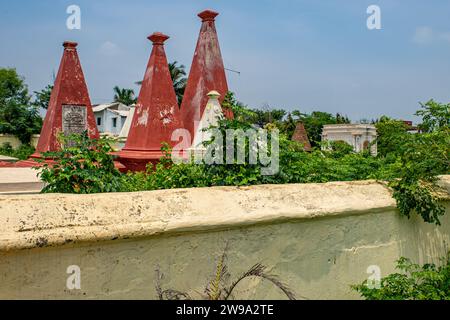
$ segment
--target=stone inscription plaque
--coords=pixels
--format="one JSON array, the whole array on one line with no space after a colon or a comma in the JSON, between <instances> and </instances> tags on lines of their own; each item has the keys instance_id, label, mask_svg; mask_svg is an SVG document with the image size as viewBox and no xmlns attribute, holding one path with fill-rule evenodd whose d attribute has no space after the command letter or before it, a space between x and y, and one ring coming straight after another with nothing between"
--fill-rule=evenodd
<instances>
[{"instance_id":1,"label":"stone inscription plaque","mask_svg":"<svg viewBox=\"0 0 450 320\"><path fill-rule=\"evenodd\" d=\"M65 135L80 134L87 130L87 111L86 106L74 105L62 105L62 128Z\"/></svg>"}]
</instances>

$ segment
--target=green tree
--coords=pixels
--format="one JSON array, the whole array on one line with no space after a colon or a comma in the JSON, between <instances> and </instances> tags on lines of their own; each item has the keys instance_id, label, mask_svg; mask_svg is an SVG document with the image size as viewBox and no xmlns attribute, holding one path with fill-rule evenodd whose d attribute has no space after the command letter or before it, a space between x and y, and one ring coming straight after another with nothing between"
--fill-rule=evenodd
<instances>
[{"instance_id":1,"label":"green tree","mask_svg":"<svg viewBox=\"0 0 450 320\"><path fill-rule=\"evenodd\" d=\"M254 123L260 127L264 127L266 125L270 123L276 124L279 126L281 126L283 120L286 115L286 111L282 109L274 109L267 106L264 110L260 109L253 109L252 111L254 112L255 118L253 119Z\"/></svg>"},{"instance_id":2,"label":"green tree","mask_svg":"<svg viewBox=\"0 0 450 320\"><path fill-rule=\"evenodd\" d=\"M34 91L35 96L35 100L33 101L33 105L39 108L46 109L47 111L52 91L54 86L52 85L47 85L43 90L39 91Z\"/></svg>"},{"instance_id":3,"label":"green tree","mask_svg":"<svg viewBox=\"0 0 450 320\"><path fill-rule=\"evenodd\" d=\"M351 122L347 116L343 116L339 113L337 113L336 116L336 120L337 124L350 124Z\"/></svg>"},{"instance_id":4,"label":"green tree","mask_svg":"<svg viewBox=\"0 0 450 320\"><path fill-rule=\"evenodd\" d=\"M297 124L292 115L292 113L288 113L288 114L285 121L284 121L280 131L285 134L286 134L287 137L292 137L295 131Z\"/></svg>"},{"instance_id":5,"label":"green tree","mask_svg":"<svg viewBox=\"0 0 450 320\"><path fill-rule=\"evenodd\" d=\"M438 103L431 100L425 104L421 104L422 108L415 115L422 116L421 133L409 134L405 124L401 121L393 120L383 116L376 125L378 130L378 143L380 155L386 157L389 161L396 161L396 175L391 177L389 185L394 191L393 196L397 201L397 205L401 213L408 217L414 212L422 217L426 222L440 224L440 217L445 213L445 209L440 203L440 189L436 183L438 174L448 174L450 170L450 134L448 105Z\"/></svg>"},{"instance_id":6,"label":"green tree","mask_svg":"<svg viewBox=\"0 0 450 320\"><path fill-rule=\"evenodd\" d=\"M122 103L128 106L135 104L138 101L136 100L134 90L130 89L118 88L120 87L116 86L113 89L115 94L114 97L114 101Z\"/></svg>"},{"instance_id":7,"label":"green tree","mask_svg":"<svg viewBox=\"0 0 450 320\"><path fill-rule=\"evenodd\" d=\"M420 215L426 222L433 223L440 225L440 216L445 215L445 207L439 202L440 198L440 189L436 183L438 174L448 174L450 170L450 132L447 127L446 131L439 131L423 134L408 134L406 141L398 148L400 149L398 159L401 164L397 170L397 175L401 179L394 179L389 184L394 191L393 196L397 201L397 206L401 213L409 218L412 213Z\"/></svg>"},{"instance_id":8,"label":"green tree","mask_svg":"<svg viewBox=\"0 0 450 320\"><path fill-rule=\"evenodd\" d=\"M345 156L354 152L353 146L344 141L330 141L329 144L331 151L331 157L337 158L341 158Z\"/></svg>"},{"instance_id":9,"label":"green tree","mask_svg":"<svg viewBox=\"0 0 450 320\"><path fill-rule=\"evenodd\" d=\"M419 129L423 132L427 132L427 133L450 127L450 104L444 104L436 102L432 99L425 104L421 103L422 109L416 112L415 115L422 117L422 122L419 126Z\"/></svg>"},{"instance_id":10,"label":"green tree","mask_svg":"<svg viewBox=\"0 0 450 320\"><path fill-rule=\"evenodd\" d=\"M401 151L400 146L405 142L408 137L407 127L405 123L402 121L392 119L386 116L382 116L375 125L377 130L378 137L377 138L377 144L378 152L379 156L386 156L389 154L396 154Z\"/></svg>"},{"instance_id":11,"label":"green tree","mask_svg":"<svg viewBox=\"0 0 450 320\"><path fill-rule=\"evenodd\" d=\"M34 134L39 133L42 126L42 118L40 117L38 108L30 103L30 97L28 93L28 89L23 78L18 75L15 69L8 69L2 68L0 71L0 133L16 135L24 144L29 144L31 135Z\"/></svg>"},{"instance_id":12,"label":"green tree","mask_svg":"<svg viewBox=\"0 0 450 320\"><path fill-rule=\"evenodd\" d=\"M324 125L331 124L337 124L338 122L336 118L332 114L324 112L316 111L312 112L310 115L301 113L298 111L294 111L293 114L299 118L299 120L303 122L309 138L312 146L316 147L320 145L322 138L322 133Z\"/></svg>"},{"instance_id":13,"label":"green tree","mask_svg":"<svg viewBox=\"0 0 450 320\"><path fill-rule=\"evenodd\" d=\"M222 103L222 107L226 109L231 109L233 112L235 121L246 123L254 123L257 116L255 112L240 102L236 100L234 93L229 91L225 96L224 100Z\"/></svg>"},{"instance_id":14,"label":"green tree","mask_svg":"<svg viewBox=\"0 0 450 320\"><path fill-rule=\"evenodd\" d=\"M184 94L187 82L185 67L184 65L177 65L178 63L179 62L175 61L171 63L169 63L169 71L173 82L173 86L177 97L178 104L181 105L181 104Z\"/></svg>"}]
</instances>

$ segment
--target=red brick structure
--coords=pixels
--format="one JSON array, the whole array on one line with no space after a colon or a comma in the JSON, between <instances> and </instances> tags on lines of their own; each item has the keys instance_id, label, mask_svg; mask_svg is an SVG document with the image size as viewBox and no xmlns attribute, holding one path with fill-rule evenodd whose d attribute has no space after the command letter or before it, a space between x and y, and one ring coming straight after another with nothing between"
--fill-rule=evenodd
<instances>
[{"instance_id":1,"label":"red brick structure","mask_svg":"<svg viewBox=\"0 0 450 320\"><path fill-rule=\"evenodd\" d=\"M58 135L62 132L66 134L77 133L81 133L87 130L89 137L94 138L99 138L98 130L96 125L88 90L77 52L77 43L65 41L63 45L64 51L58 72L51 95L50 101L37 146L36 151L29 160L16 162L13 166L18 167L32 167L38 164L32 159L43 159L42 153L47 152L56 151L60 149L60 145L58 141ZM46 159L46 162L51 163L51 159Z\"/></svg>"},{"instance_id":2,"label":"red brick structure","mask_svg":"<svg viewBox=\"0 0 450 320\"><path fill-rule=\"evenodd\" d=\"M182 117L185 128L189 130L192 140L194 137L196 123L200 121L206 106L208 99L207 94L213 90L218 92L221 96L220 102L222 102L228 91L228 87L215 24L215 17L219 14L211 10L206 10L197 15L202 19L202 24L188 80L181 107ZM224 110L225 117L233 118L232 110Z\"/></svg>"},{"instance_id":3,"label":"red brick structure","mask_svg":"<svg viewBox=\"0 0 450 320\"><path fill-rule=\"evenodd\" d=\"M153 48L142 85L126 144L123 150L118 153L119 160L129 171L144 171L148 163L157 163L162 156L161 147L163 142L168 142L170 146L175 146L171 139L174 130L183 128L183 127L176 95L173 85L164 48L164 43L169 37L161 33L155 33L147 38L153 42Z\"/></svg>"},{"instance_id":4,"label":"red brick structure","mask_svg":"<svg viewBox=\"0 0 450 320\"><path fill-rule=\"evenodd\" d=\"M293 135L292 140L300 143L304 146L304 150L308 152L312 151L312 148L305 128L303 123L299 122L297 125Z\"/></svg>"}]
</instances>

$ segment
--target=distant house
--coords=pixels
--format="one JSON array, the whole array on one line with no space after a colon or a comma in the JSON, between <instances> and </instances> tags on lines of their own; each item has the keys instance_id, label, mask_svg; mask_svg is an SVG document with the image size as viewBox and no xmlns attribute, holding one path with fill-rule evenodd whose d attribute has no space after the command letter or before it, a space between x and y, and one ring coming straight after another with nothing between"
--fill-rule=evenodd
<instances>
[{"instance_id":1,"label":"distant house","mask_svg":"<svg viewBox=\"0 0 450 320\"><path fill-rule=\"evenodd\" d=\"M109 104L105 104L95 105L93 108L97 126L100 133L102 134L114 136L120 136L123 128L126 122L128 117L133 115L134 106L127 106L121 103L113 103Z\"/></svg>"},{"instance_id":2,"label":"distant house","mask_svg":"<svg viewBox=\"0 0 450 320\"><path fill-rule=\"evenodd\" d=\"M403 121L403 122L406 126L406 130L410 133L419 133L420 130L419 129L417 126L414 126L412 121Z\"/></svg>"},{"instance_id":3,"label":"distant house","mask_svg":"<svg viewBox=\"0 0 450 320\"><path fill-rule=\"evenodd\" d=\"M377 156L377 143L376 145L377 131L375 125L365 124L337 124L335 125L325 125L323 129L322 137L322 141L342 141L347 143L352 146L355 152L361 152L370 148L370 152L373 156Z\"/></svg>"}]
</instances>

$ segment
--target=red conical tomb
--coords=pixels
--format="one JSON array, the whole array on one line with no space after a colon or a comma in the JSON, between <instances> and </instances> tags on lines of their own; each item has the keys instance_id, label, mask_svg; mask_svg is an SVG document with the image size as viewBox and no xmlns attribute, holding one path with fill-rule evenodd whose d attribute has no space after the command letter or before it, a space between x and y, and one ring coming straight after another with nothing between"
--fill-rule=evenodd
<instances>
[{"instance_id":1,"label":"red conical tomb","mask_svg":"<svg viewBox=\"0 0 450 320\"><path fill-rule=\"evenodd\" d=\"M169 37L161 33L155 33L147 38L153 42L153 48L144 78L126 144L123 150L118 153L120 162L129 170L134 171L143 171L148 163L157 163L162 156L161 147L163 142L167 142L171 146L175 146L171 139L174 130L183 128L176 96L172 81L164 48L164 43Z\"/></svg>"},{"instance_id":2,"label":"red conical tomb","mask_svg":"<svg viewBox=\"0 0 450 320\"><path fill-rule=\"evenodd\" d=\"M303 146L305 151L309 152L312 151L312 147L306 130L303 123L299 122L296 127L296 128L292 137L292 141L300 142Z\"/></svg>"},{"instance_id":3,"label":"red conical tomb","mask_svg":"<svg viewBox=\"0 0 450 320\"><path fill-rule=\"evenodd\" d=\"M36 151L29 160L19 162L14 165L20 167L35 166L38 164L32 159L40 159L44 158L43 153L56 151L60 149L60 144L58 140L58 136L61 132L67 135L87 131L90 138L99 138L99 135L87 87L82 69L77 52L77 43L67 41L63 43L64 51L58 72L51 95L48 108L37 146Z\"/></svg>"},{"instance_id":4,"label":"red conical tomb","mask_svg":"<svg viewBox=\"0 0 450 320\"><path fill-rule=\"evenodd\" d=\"M191 134L193 140L196 124L200 121L208 101L208 93L212 91L216 91L221 95L220 102L222 102L228 91L228 87L215 24L215 17L219 14L211 10L205 10L198 15L202 20L202 24L186 88L182 102L181 109L183 122L186 128ZM233 118L232 110L224 110L224 113L227 118Z\"/></svg>"}]
</instances>

